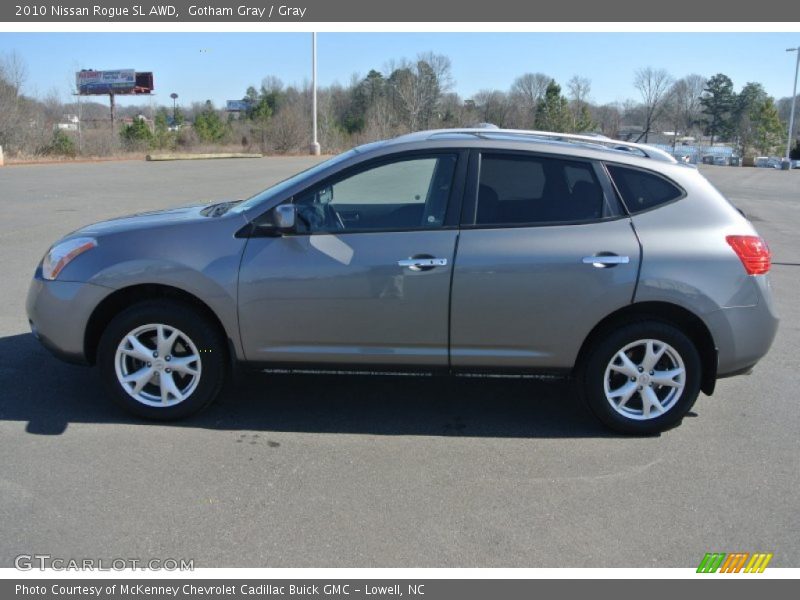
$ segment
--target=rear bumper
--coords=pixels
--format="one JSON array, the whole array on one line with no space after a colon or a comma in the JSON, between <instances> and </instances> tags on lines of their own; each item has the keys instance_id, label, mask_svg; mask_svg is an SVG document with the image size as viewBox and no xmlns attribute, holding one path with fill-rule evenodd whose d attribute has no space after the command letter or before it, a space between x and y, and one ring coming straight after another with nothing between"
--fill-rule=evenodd
<instances>
[{"instance_id":1,"label":"rear bumper","mask_svg":"<svg viewBox=\"0 0 800 600\"><path fill-rule=\"evenodd\" d=\"M26 305L26 309L31 330L36 338L57 357L68 362L79 364L87 364L84 346L86 327L94 309L113 290L92 284L86 283L43 280L38 271L29 288Z\"/></svg>"},{"instance_id":2,"label":"rear bumper","mask_svg":"<svg viewBox=\"0 0 800 600\"><path fill-rule=\"evenodd\" d=\"M706 320L716 343L718 351L718 378L727 377L747 372L768 352L776 335L779 322L775 309L769 282L767 276L756 276L756 285L759 291L759 300L755 306L725 308L708 315Z\"/></svg>"}]
</instances>

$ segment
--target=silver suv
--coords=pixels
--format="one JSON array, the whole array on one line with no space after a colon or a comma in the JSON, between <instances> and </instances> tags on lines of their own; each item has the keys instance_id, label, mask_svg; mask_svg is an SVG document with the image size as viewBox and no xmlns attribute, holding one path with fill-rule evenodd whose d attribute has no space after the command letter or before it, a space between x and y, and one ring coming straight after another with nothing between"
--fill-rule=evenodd
<instances>
[{"instance_id":1,"label":"silver suv","mask_svg":"<svg viewBox=\"0 0 800 600\"><path fill-rule=\"evenodd\" d=\"M355 148L284 181L247 200L167 210L111 220L78 230L53 245L36 270L26 306L33 333L57 355L72 362L97 364L113 398L136 415L157 419L183 418L207 405L219 394L227 374L235 367L466 373L559 374L572 377L589 407L609 428L628 433L653 433L677 424L702 392L712 394L716 379L746 372L769 350L778 326L768 278L771 252L750 223L697 170L654 148L595 137L490 129L426 131Z\"/></svg>"}]
</instances>

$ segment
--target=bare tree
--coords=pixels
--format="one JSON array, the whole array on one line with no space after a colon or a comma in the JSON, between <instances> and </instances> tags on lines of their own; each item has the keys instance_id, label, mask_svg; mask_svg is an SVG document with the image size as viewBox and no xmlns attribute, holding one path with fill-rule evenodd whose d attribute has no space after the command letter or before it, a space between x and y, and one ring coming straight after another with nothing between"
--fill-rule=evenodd
<instances>
[{"instance_id":1,"label":"bare tree","mask_svg":"<svg viewBox=\"0 0 800 600\"><path fill-rule=\"evenodd\" d=\"M520 114L519 123L520 127L529 127L533 126L535 115L537 105L543 98L548 85L552 79L551 77L542 73L526 73L516 78L511 87L510 94L511 99Z\"/></svg>"},{"instance_id":2,"label":"bare tree","mask_svg":"<svg viewBox=\"0 0 800 600\"><path fill-rule=\"evenodd\" d=\"M534 107L539 100L543 97L548 85L553 78L542 73L525 73L514 80L511 89L511 94L518 98L524 99L527 105Z\"/></svg>"},{"instance_id":3,"label":"bare tree","mask_svg":"<svg viewBox=\"0 0 800 600\"><path fill-rule=\"evenodd\" d=\"M572 129L576 132L585 132L595 126L591 117L588 100L591 87L591 81L587 78L575 75L567 83L568 96L572 120Z\"/></svg>"},{"instance_id":4,"label":"bare tree","mask_svg":"<svg viewBox=\"0 0 800 600\"><path fill-rule=\"evenodd\" d=\"M346 145L345 135L341 129L338 114L337 99L346 93L338 83L326 88L318 90L318 118L319 140L323 148L327 151L333 152L345 149Z\"/></svg>"},{"instance_id":5,"label":"bare tree","mask_svg":"<svg viewBox=\"0 0 800 600\"><path fill-rule=\"evenodd\" d=\"M392 110L387 98L383 97L377 99L369 106L366 116L366 131L367 139L364 141L374 141L391 137L394 131Z\"/></svg>"},{"instance_id":6,"label":"bare tree","mask_svg":"<svg viewBox=\"0 0 800 600\"><path fill-rule=\"evenodd\" d=\"M473 98L478 116L481 122L492 123L502 128L507 127L507 120L510 110L510 105L507 95L500 91L487 89L479 91Z\"/></svg>"},{"instance_id":7,"label":"bare tree","mask_svg":"<svg viewBox=\"0 0 800 600\"><path fill-rule=\"evenodd\" d=\"M685 136L699 123L702 111L700 100L704 89L706 80L700 75L690 75L675 81L671 88L664 106L666 115L673 130L673 150L676 144L679 133Z\"/></svg>"},{"instance_id":8,"label":"bare tree","mask_svg":"<svg viewBox=\"0 0 800 600\"><path fill-rule=\"evenodd\" d=\"M413 131L426 128L433 119L437 105L443 93L449 90L453 84L450 59L445 56L431 53L424 53L419 55L416 62L402 61L392 68L391 74L388 79L394 105L407 131Z\"/></svg>"},{"instance_id":9,"label":"bare tree","mask_svg":"<svg viewBox=\"0 0 800 600\"><path fill-rule=\"evenodd\" d=\"M619 138L619 131L622 119L622 111L619 105L614 103L598 106L593 108L592 113L592 119L598 126L604 135L614 138Z\"/></svg>"},{"instance_id":10,"label":"bare tree","mask_svg":"<svg viewBox=\"0 0 800 600\"><path fill-rule=\"evenodd\" d=\"M298 102L286 102L269 123L269 138L274 149L280 153L288 153L298 151L307 141L307 133L310 129L310 120L307 112L303 110L302 103Z\"/></svg>"},{"instance_id":11,"label":"bare tree","mask_svg":"<svg viewBox=\"0 0 800 600\"><path fill-rule=\"evenodd\" d=\"M22 94L22 87L27 77L27 69L22 59L15 51L4 56L0 56L0 145L4 146L6 150L16 150L23 145L23 137L30 132L30 127L24 128L23 124L31 119L31 107Z\"/></svg>"},{"instance_id":12,"label":"bare tree","mask_svg":"<svg viewBox=\"0 0 800 600\"><path fill-rule=\"evenodd\" d=\"M682 79L676 81L672 86L669 93L669 97L665 104L664 111L671 127L672 146L673 152L676 146L678 137L685 134L686 129L685 108L688 96L688 91L686 82Z\"/></svg>"},{"instance_id":13,"label":"bare tree","mask_svg":"<svg viewBox=\"0 0 800 600\"><path fill-rule=\"evenodd\" d=\"M424 52L417 56L417 62L426 64L429 68L435 80L440 95L451 91L455 83L452 73L452 63L449 57L431 52Z\"/></svg>"},{"instance_id":14,"label":"bare tree","mask_svg":"<svg viewBox=\"0 0 800 600\"><path fill-rule=\"evenodd\" d=\"M275 76L270 75L262 79L261 86L262 93L269 94L269 93L276 94L282 92L284 88L284 85L281 79Z\"/></svg>"},{"instance_id":15,"label":"bare tree","mask_svg":"<svg viewBox=\"0 0 800 600\"><path fill-rule=\"evenodd\" d=\"M697 128L702 116L702 105L700 101L706 87L707 79L703 76L696 74L691 74L682 78L686 83L688 94L687 101L685 107L686 126L687 131Z\"/></svg>"},{"instance_id":16,"label":"bare tree","mask_svg":"<svg viewBox=\"0 0 800 600\"><path fill-rule=\"evenodd\" d=\"M568 98L573 102L581 104L587 102L589 94L591 90L591 81L587 78L575 75L568 81L567 86Z\"/></svg>"},{"instance_id":17,"label":"bare tree","mask_svg":"<svg viewBox=\"0 0 800 600\"><path fill-rule=\"evenodd\" d=\"M644 140L646 144L654 121L659 116L673 80L670 74L665 69L655 69L650 66L636 71L634 79L634 85L641 94L644 110Z\"/></svg>"},{"instance_id":18,"label":"bare tree","mask_svg":"<svg viewBox=\"0 0 800 600\"><path fill-rule=\"evenodd\" d=\"M27 68L23 60L17 52L13 51L0 59L0 72L7 83L11 85L17 95L21 95L21 90L27 78Z\"/></svg>"}]
</instances>

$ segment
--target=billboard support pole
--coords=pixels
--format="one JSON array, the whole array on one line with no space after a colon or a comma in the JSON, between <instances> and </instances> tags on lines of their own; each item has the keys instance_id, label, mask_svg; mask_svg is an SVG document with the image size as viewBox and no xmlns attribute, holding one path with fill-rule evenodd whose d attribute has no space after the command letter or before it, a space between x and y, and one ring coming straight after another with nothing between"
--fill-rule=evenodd
<instances>
[{"instance_id":1,"label":"billboard support pole","mask_svg":"<svg viewBox=\"0 0 800 600\"><path fill-rule=\"evenodd\" d=\"M82 111L81 95L78 93L74 94L77 99L78 125L77 123L78 141L78 146L79 154L82 154L83 150L82 123L83 118Z\"/></svg>"},{"instance_id":2,"label":"billboard support pole","mask_svg":"<svg viewBox=\"0 0 800 600\"><path fill-rule=\"evenodd\" d=\"M112 138L115 130L115 95L112 93L109 94L110 102L110 108L111 128Z\"/></svg>"}]
</instances>

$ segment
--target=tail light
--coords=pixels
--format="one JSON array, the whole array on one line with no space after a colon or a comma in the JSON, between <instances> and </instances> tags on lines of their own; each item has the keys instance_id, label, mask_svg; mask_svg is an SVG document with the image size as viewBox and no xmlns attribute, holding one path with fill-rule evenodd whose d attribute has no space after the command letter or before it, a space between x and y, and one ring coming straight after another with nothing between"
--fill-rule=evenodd
<instances>
[{"instance_id":1,"label":"tail light","mask_svg":"<svg viewBox=\"0 0 800 600\"><path fill-rule=\"evenodd\" d=\"M771 252L765 240L757 236L731 235L726 237L726 240L735 252L741 261L746 271L750 275L756 275L765 274L770 270L771 262Z\"/></svg>"}]
</instances>

